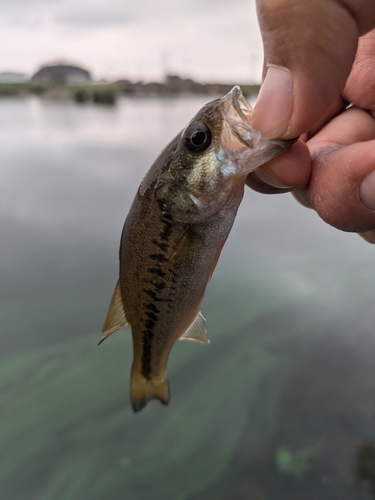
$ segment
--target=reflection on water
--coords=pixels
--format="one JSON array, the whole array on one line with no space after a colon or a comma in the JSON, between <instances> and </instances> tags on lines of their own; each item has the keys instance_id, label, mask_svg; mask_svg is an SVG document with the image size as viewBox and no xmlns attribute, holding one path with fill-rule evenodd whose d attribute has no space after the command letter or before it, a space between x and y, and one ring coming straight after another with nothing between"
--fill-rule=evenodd
<instances>
[{"instance_id":1,"label":"reflection on water","mask_svg":"<svg viewBox=\"0 0 375 500\"><path fill-rule=\"evenodd\" d=\"M2 205L2 348L5 355L1 367L1 446L5 459L0 470L1 498L8 500L184 499L189 500L237 498L258 500L375 499L375 349L374 326L375 273L372 248L355 235L342 234L323 224L314 213L298 206L289 195L269 197L247 192L202 307L212 343L208 346L183 343L176 345L170 358L171 404L166 408L154 401L139 415L131 413L128 388L132 346L128 329L121 330L98 349L96 345L117 275L118 243L123 222L141 178L156 155L205 102L205 98L121 100L116 108L81 107L73 103L21 98L0 101Z\"/></svg>"}]
</instances>

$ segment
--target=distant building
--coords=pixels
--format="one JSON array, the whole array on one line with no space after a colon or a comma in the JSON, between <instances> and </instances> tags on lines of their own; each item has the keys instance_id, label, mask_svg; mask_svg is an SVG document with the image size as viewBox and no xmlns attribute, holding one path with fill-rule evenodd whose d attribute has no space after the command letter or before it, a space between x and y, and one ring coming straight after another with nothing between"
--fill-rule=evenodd
<instances>
[{"instance_id":1,"label":"distant building","mask_svg":"<svg viewBox=\"0 0 375 500\"><path fill-rule=\"evenodd\" d=\"M193 84L195 83L192 79L188 78L181 78L181 77L177 75L168 74L165 76L165 80L167 84L185 84L183 83Z\"/></svg>"},{"instance_id":2,"label":"distant building","mask_svg":"<svg viewBox=\"0 0 375 500\"><path fill-rule=\"evenodd\" d=\"M92 80L90 73L86 70L77 66L66 64L57 64L53 65L44 66L40 69L32 76L31 81L37 83L58 83L62 84L73 83L82 83Z\"/></svg>"},{"instance_id":3,"label":"distant building","mask_svg":"<svg viewBox=\"0 0 375 500\"><path fill-rule=\"evenodd\" d=\"M1 72L0 75L0 83L22 83L28 80L28 79L26 75L22 73L8 72Z\"/></svg>"}]
</instances>

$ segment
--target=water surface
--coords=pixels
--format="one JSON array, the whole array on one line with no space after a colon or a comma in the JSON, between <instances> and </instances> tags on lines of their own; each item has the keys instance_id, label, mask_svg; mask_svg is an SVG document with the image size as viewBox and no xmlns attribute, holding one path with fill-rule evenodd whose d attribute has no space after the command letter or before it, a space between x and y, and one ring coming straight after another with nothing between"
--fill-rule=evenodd
<instances>
[{"instance_id":1,"label":"water surface","mask_svg":"<svg viewBox=\"0 0 375 500\"><path fill-rule=\"evenodd\" d=\"M355 235L341 233L325 225L316 214L299 206L289 195L265 196L247 190L234 227L208 289L203 308L211 344L178 343L173 349L169 366L172 397L168 408L153 400L142 413L134 415L129 404L129 375L132 355L129 329L123 329L98 348L97 343L118 273L118 245L123 222L141 179L157 154L205 102L207 98L143 99L121 99L117 107L81 106L73 103L28 97L0 100L2 305L1 420L1 498L7 500L89 500L116 499L155 500L248 499L260 500L341 499L355 500L375 498L375 284L374 249Z\"/></svg>"}]
</instances>

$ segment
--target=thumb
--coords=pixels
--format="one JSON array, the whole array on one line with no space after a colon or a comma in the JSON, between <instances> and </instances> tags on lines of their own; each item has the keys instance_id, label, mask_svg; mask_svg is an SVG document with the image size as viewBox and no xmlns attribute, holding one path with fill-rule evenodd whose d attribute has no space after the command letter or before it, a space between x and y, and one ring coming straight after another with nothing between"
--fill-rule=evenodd
<instances>
[{"instance_id":1,"label":"thumb","mask_svg":"<svg viewBox=\"0 0 375 500\"><path fill-rule=\"evenodd\" d=\"M315 1L295 0L257 0L257 10L264 46L264 78L252 118L253 126L268 137L294 138L308 131L316 124L344 87L355 57L359 36L375 25L375 3L371 0L360 2L353 0L319 0Z\"/></svg>"}]
</instances>

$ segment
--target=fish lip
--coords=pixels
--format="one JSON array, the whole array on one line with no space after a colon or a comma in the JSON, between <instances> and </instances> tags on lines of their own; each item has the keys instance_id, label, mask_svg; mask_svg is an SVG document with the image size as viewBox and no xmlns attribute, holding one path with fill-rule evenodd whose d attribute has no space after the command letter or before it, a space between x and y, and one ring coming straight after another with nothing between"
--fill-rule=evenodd
<instances>
[{"instance_id":1,"label":"fish lip","mask_svg":"<svg viewBox=\"0 0 375 500\"><path fill-rule=\"evenodd\" d=\"M252 126L250 122L253 111L253 109L243 95L240 86L236 85L221 99L222 103L222 113L223 119L227 122L236 138L247 147L253 148L254 144L254 138L261 136L260 132L255 130Z\"/></svg>"},{"instance_id":2,"label":"fish lip","mask_svg":"<svg viewBox=\"0 0 375 500\"><path fill-rule=\"evenodd\" d=\"M267 141L269 144L282 149L286 149L297 141L298 137L290 140L276 139L266 139L261 133L252 126L250 122L253 111L252 107L245 98L239 85L235 85L222 99L223 103L223 115L225 119L231 127L237 138L249 147L253 147L255 140L260 141ZM245 130L247 133L243 134ZM233 112L235 109L235 115Z\"/></svg>"},{"instance_id":3,"label":"fish lip","mask_svg":"<svg viewBox=\"0 0 375 500\"><path fill-rule=\"evenodd\" d=\"M222 136L222 144L228 155L232 157L235 165L236 176L240 177L249 174L261 165L265 163L289 148L297 139L288 140L276 139L268 139L251 125L251 119L253 111L251 106L244 97L239 86L235 86L231 91L222 98L222 116L224 121L229 126L223 127Z\"/></svg>"},{"instance_id":4,"label":"fish lip","mask_svg":"<svg viewBox=\"0 0 375 500\"><path fill-rule=\"evenodd\" d=\"M235 85L222 99L223 111L223 115L226 121L236 130L237 127L242 124L242 126L246 125L254 131L250 124L250 120L253 112L253 108L251 106L247 101L243 95L242 91L239 85ZM235 113L232 113L234 109Z\"/></svg>"},{"instance_id":5,"label":"fish lip","mask_svg":"<svg viewBox=\"0 0 375 500\"><path fill-rule=\"evenodd\" d=\"M236 85L223 97L223 101L232 104L238 115L246 121L247 123L253 112L253 108L251 106L245 98L239 85ZM248 117L245 115L247 114L251 115Z\"/></svg>"}]
</instances>

